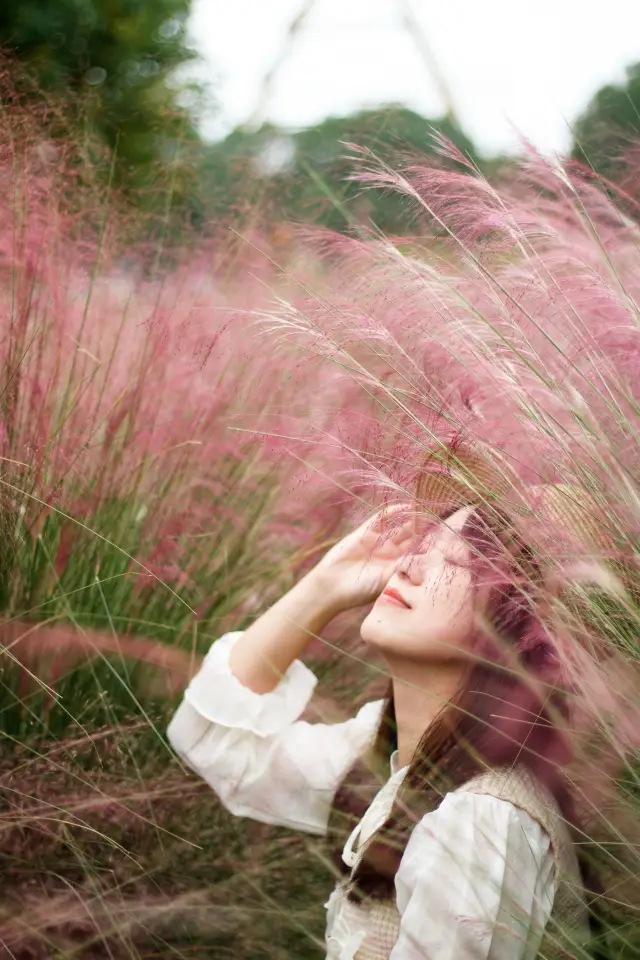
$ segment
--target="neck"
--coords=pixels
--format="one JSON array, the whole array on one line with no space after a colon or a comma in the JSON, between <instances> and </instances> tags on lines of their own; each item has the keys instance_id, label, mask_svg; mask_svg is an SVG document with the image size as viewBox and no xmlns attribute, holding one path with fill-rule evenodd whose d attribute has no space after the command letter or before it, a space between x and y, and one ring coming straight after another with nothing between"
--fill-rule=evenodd
<instances>
[{"instance_id":1,"label":"neck","mask_svg":"<svg viewBox=\"0 0 640 960\"><path fill-rule=\"evenodd\" d=\"M403 661L399 662L386 658L392 679L398 746L398 758L400 767L409 764L418 744L437 716L458 693L463 683L466 667L462 662L448 661L425 664Z\"/></svg>"}]
</instances>

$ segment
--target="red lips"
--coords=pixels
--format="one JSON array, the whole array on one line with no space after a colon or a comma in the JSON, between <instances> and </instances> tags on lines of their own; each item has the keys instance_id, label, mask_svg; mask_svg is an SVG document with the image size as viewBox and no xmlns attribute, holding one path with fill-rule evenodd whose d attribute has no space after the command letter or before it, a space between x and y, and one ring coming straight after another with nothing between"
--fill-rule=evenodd
<instances>
[{"instance_id":1,"label":"red lips","mask_svg":"<svg viewBox=\"0 0 640 960\"><path fill-rule=\"evenodd\" d=\"M398 591L394 588L386 588L383 592L382 596L386 597L402 605L407 608L410 608L410 606Z\"/></svg>"}]
</instances>

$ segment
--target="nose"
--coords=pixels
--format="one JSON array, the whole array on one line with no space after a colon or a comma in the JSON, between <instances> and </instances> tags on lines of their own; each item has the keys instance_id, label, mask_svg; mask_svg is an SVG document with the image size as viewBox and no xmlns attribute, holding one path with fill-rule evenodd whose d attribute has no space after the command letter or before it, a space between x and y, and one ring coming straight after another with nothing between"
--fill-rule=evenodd
<instances>
[{"instance_id":1,"label":"nose","mask_svg":"<svg viewBox=\"0 0 640 960\"><path fill-rule=\"evenodd\" d=\"M414 586L419 586L423 583L424 569L424 553L412 552L406 555L400 562L396 569L396 573L399 579L410 583Z\"/></svg>"}]
</instances>

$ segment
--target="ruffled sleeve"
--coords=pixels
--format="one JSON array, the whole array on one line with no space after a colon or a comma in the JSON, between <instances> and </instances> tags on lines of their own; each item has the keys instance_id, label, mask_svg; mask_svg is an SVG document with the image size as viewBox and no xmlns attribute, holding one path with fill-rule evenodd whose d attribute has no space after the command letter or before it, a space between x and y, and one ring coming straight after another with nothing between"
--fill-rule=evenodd
<instances>
[{"instance_id":1,"label":"ruffled sleeve","mask_svg":"<svg viewBox=\"0 0 640 960\"><path fill-rule=\"evenodd\" d=\"M229 652L242 633L236 632L224 636L214 643L197 675L193 678L168 729L168 740L183 760L208 783L231 812L265 822L321 834L325 833L332 797L345 771L366 748L374 734L380 715L381 701L366 704L354 718L338 724L311 724L299 719L313 693L317 681L312 672L299 661L295 661L275 689L267 694L257 694L239 682L229 668Z\"/></svg>"},{"instance_id":2,"label":"ruffled sleeve","mask_svg":"<svg viewBox=\"0 0 640 960\"><path fill-rule=\"evenodd\" d=\"M400 936L389 960L535 960L552 907L555 891L554 860L548 835L535 820L509 802L491 796L454 791L446 796L437 810L425 816L412 833L396 877L396 896L401 919Z\"/></svg>"},{"instance_id":3,"label":"ruffled sleeve","mask_svg":"<svg viewBox=\"0 0 640 960\"><path fill-rule=\"evenodd\" d=\"M317 678L301 661L294 661L275 689L267 694L256 694L237 680L229 666L229 654L242 632L228 633L214 643L206 657L199 672L193 679L185 692L185 699L199 715L212 723L245 730L261 737L268 737L298 718L309 703L317 683Z\"/></svg>"}]
</instances>

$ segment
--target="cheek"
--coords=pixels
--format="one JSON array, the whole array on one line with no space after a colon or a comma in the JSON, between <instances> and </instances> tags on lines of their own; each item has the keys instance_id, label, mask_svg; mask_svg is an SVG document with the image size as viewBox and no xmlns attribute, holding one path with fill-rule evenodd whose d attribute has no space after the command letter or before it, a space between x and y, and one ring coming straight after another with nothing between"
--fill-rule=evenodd
<instances>
[{"instance_id":1,"label":"cheek","mask_svg":"<svg viewBox=\"0 0 640 960\"><path fill-rule=\"evenodd\" d=\"M451 647L464 648L474 634L475 614L475 600L471 572L465 568L453 567L449 570L443 572L424 583L425 589L423 600L412 612L414 618L415 632L421 636L422 642L428 645L435 643L445 643Z\"/></svg>"},{"instance_id":2,"label":"cheek","mask_svg":"<svg viewBox=\"0 0 640 960\"><path fill-rule=\"evenodd\" d=\"M387 653L417 659L443 656L454 651L469 652L472 638L475 634L475 593L472 583L471 570L454 566L423 571L423 579L418 602L408 611L385 605L374 607L361 626L361 638Z\"/></svg>"},{"instance_id":3,"label":"cheek","mask_svg":"<svg viewBox=\"0 0 640 960\"><path fill-rule=\"evenodd\" d=\"M423 597L419 606L422 613L427 617L430 613L432 617L437 614L438 619L453 623L459 620L468 620L473 610L473 593L471 571L462 567L451 566L441 570L435 571L425 579Z\"/></svg>"}]
</instances>

